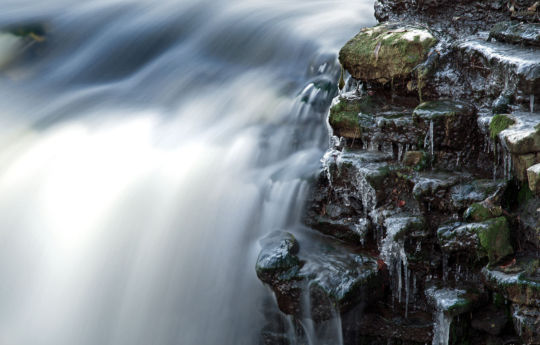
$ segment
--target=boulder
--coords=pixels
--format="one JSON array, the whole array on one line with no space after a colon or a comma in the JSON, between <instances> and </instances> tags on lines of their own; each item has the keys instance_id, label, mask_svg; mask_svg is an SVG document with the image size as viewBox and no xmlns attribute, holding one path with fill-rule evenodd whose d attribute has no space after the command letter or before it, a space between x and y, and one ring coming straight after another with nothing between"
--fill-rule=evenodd
<instances>
[{"instance_id":1,"label":"boulder","mask_svg":"<svg viewBox=\"0 0 540 345\"><path fill-rule=\"evenodd\" d=\"M351 253L344 249L325 242L315 240L299 251L298 243L292 234L277 230L261 240L262 250L257 260L256 271L259 279L270 286L275 293L280 310L287 314L311 318L317 322L329 319L338 311L344 311L358 303L365 291L372 289L379 284L378 268L376 259L366 255ZM370 296L375 299L376 294Z\"/></svg>"},{"instance_id":2,"label":"boulder","mask_svg":"<svg viewBox=\"0 0 540 345\"><path fill-rule=\"evenodd\" d=\"M413 25L405 25L401 23L386 23L373 27L363 29L340 50L339 59L344 68L356 79L384 84L394 81L411 79L411 73L415 67L426 59L430 50L438 41L432 33L424 27Z\"/></svg>"}]
</instances>

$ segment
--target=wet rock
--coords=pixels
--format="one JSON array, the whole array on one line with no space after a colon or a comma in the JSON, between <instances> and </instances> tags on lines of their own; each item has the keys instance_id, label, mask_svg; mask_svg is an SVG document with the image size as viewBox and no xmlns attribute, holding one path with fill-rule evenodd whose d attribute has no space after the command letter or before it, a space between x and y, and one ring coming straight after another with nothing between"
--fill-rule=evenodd
<instances>
[{"instance_id":1,"label":"wet rock","mask_svg":"<svg viewBox=\"0 0 540 345\"><path fill-rule=\"evenodd\" d=\"M516 304L522 305L526 305L537 308L540 307L540 274L539 259L527 257L517 258L516 262L509 265L491 268L483 268L482 273L485 284L490 288L502 294L507 299Z\"/></svg>"},{"instance_id":2,"label":"wet rock","mask_svg":"<svg viewBox=\"0 0 540 345\"><path fill-rule=\"evenodd\" d=\"M540 247L540 198L533 198L521 205L518 211L519 219L520 220L519 233L521 236L521 242L526 244L536 250Z\"/></svg>"},{"instance_id":3,"label":"wet rock","mask_svg":"<svg viewBox=\"0 0 540 345\"><path fill-rule=\"evenodd\" d=\"M355 244L363 242L369 230L369 223L366 218L369 212L376 207L378 201L383 197L380 191L381 186L388 173L388 165L387 161L392 159L392 155L371 151L348 151L340 152L329 151L324 160L325 169L322 173L318 187L313 193L313 200L305 218L305 224L324 233Z\"/></svg>"},{"instance_id":4,"label":"wet rock","mask_svg":"<svg viewBox=\"0 0 540 345\"><path fill-rule=\"evenodd\" d=\"M466 74L473 80L484 80L483 82L471 83L471 87L477 95L494 94L500 95L502 93L509 94L513 94L518 91L526 95L533 94L540 97L540 55L536 50L527 48L518 47L514 45L503 44L496 42L487 42L481 39L472 39L459 42L454 46L458 53L461 66L470 66L470 70ZM485 85L490 85L490 89L486 90ZM501 82L505 80L512 81L507 83Z\"/></svg>"},{"instance_id":5,"label":"wet rock","mask_svg":"<svg viewBox=\"0 0 540 345\"><path fill-rule=\"evenodd\" d=\"M534 193L538 195L540 195L540 163L539 163L527 169L528 182L530 190Z\"/></svg>"},{"instance_id":6,"label":"wet rock","mask_svg":"<svg viewBox=\"0 0 540 345\"><path fill-rule=\"evenodd\" d=\"M435 150L444 149L444 148L461 149L466 146L466 142L467 138L476 127L475 109L471 105L462 102L446 100L432 101L421 103L413 112L413 118L416 124L425 129L425 134L430 127L430 123L433 123L433 131Z\"/></svg>"},{"instance_id":7,"label":"wet rock","mask_svg":"<svg viewBox=\"0 0 540 345\"><path fill-rule=\"evenodd\" d=\"M426 59L431 48L436 44L437 40L430 31L420 26L406 25L399 23L385 23L372 28L364 29L352 39L340 50L339 57L340 62L351 75L356 79L375 82L383 84L393 81L410 79L412 70L420 63Z\"/></svg>"},{"instance_id":8,"label":"wet rock","mask_svg":"<svg viewBox=\"0 0 540 345\"><path fill-rule=\"evenodd\" d=\"M471 325L473 328L487 333L495 336L501 334L501 333L507 324L509 320L506 310L497 308L491 305L474 313L472 318Z\"/></svg>"},{"instance_id":9,"label":"wet rock","mask_svg":"<svg viewBox=\"0 0 540 345\"><path fill-rule=\"evenodd\" d=\"M514 252L510 240L510 231L508 223L505 217L497 217L499 218L492 219L482 222L480 227L476 229L478 236L481 250L480 251L487 254L490 264L496 264Z\"/></svg>"},{"instance_id":10,"label":"wet rock","mask_svg":"<svg viewBox=\"0 0 540 345\"><path fill-rule=\"evenodd\" d=\"M463 289L440 288L433 286L425 290L425 294L430 304L438 311L450 316L454 316L468 312L480 302L482 297L479 291Z\"/></svg>"},{"instance_id":11,"label":"wet rock","mask_svg":"<svg viewBox=\"0 0 540 345\"><path fill-rule=\"evenodd\" d=\"M512 307L512 317L514 325L514 328L525 344L540 344L540 312L539 308L533 308L514 304Z\"/></svg>"},{"instance_id":12,"label":"wet rock","mask_svg":"<svg viewBox=\"0 0 540 345\"><path fill-rule=\"evenodd\" d=\"M453 208L451 199L448 194L451 188L456 185L461 181L470 179L470 176L466 174L454 174L443 172L422 172L413 177L414 187L412 192L415 199L419 202L426 205L429 209L446 210L450 210Z\"/></svg>"},{"instance_id":13,"label":"wet rock","mask_svg":"<svg viewBox=\"0 0 540 345\"><path fill-rule=\"evenodd\" d=\"M474 180L470 182L462 183L452 187L450 191L450 195L454 209L458 210L463 209L476 202L483 201L497 192L503 190L506 184L504 181L498 181L481 179L479 180Z\"/></svg>"},{"instance_id":14,"label":"wet rock","mask_svg":"<svg viewBox=\"0 0 540 345\"><path fill-rule=\"evenodd\" d=\"M504 258L513 253L513 249L510 243L509 228L505 217L488 220L480 223L471 223L467 224L457 223L453 223L441 226L436 233L442 250L447 253L462 252L472 254L474 253L478 259L488 256L490 264L495 264Z\"/></svg>"},{"instance_id":15,"label":"wet rock","mask_svg":"<svg viewBox=\"0 0 540 345\"><path fill-rule=\"evenodd\" d=\"M256 267L257 276L264 282L268 284L274 284L278 281L284 281L292 279L296 276L300 268L300 261L296 255L300 249L297 241L293 235L287 232L281 231L274 231L260 241L262 248L257 260Z\"/></svg>"},{"instance_id":16,"label":"wet rock","mask_svg":"<svg viewBox=\"0 0 540 345\"><path fill-rule=\"evenodd\" d=\"M365 255L351 253L344 249L325 242L315 241L299 251L298 243L291 234L282 231L272 233L261 241L262 249L256 264L256 269L259 279L270 286L275 293L280 310L287 314L311 318L317 322L329 319L338 311L344 311L353 306L358 302L365 291L378 285L379 279L377 263L375 259Z\"/></svg>"},{"instance_id":17,"label":"wet rock","mask_svg":"<svg viewBox=\"0 0 540 345\"><path fill-rule=\"evenodd\" d=\"M536 46L540 46L540 24L536 23L510 22L503 22L495 24L490 31L489 38L493 38L499 41L521 45L523 44Z\"/></svg>"},{"instance_id":18,"label":"wet rock","mask_svg":"<svg viewBox=\"0 0 540 345\"><path fill-rule=\"evenodd\" d=\"M501 206L497 206L492 204L488 202L482 202L480 203L474 203L465 210L463 217L465 221L472 222L481 222L489 219L498 217L502 216L502 210Z\"/></svg>"}]
</instances>

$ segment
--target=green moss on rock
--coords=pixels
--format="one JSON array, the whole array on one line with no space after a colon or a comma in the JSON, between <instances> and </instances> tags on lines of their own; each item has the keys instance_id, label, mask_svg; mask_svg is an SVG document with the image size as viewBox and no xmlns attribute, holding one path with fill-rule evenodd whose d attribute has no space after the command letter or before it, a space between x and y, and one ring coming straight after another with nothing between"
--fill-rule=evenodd
<instances>
[{"instance_id":1,"label":"green moss on rock","mask_svg":"<svg viewBox=\"0 0 540 345\"><path fill-rule=\"evenodd\" d=\"M483 203L474 203L465 211L463 216L466 221L481 222L493 218L502 216L502 208L499 206L495 206L489 207Z\"/></svg>"},{"instance_id":2,"label":"green moss on rock","mask_svg":"<svg viewBox=\"0 0 540 345\"><path fill-rule=\"evenodd\" d=\"M501 114L496 114L492 119L489 126L490 136L493 140L497 137L499 133L506 129L515 123L516 122L507 115Z\"/></svg>"},{"instance_id":3,"label":"green moss on rock","mask_svg":"<svg viewBox=\"0 0 540 345\"><path fill-rule=\"evenodd\" d=\"M393 80L409 79L414 68L425 60L429 51L438 41L427 29L417 26L409 26L398 23L388 23L364 29L346 44L339 53L339 61L355 79L373 81L385 84Z\"/></svg>"},{"instance_id":4,"label":"green moss on rock","mask_svg":"<svg viewBox=\"0 0 540 345\"><path fill-rule=\"evenodd\" d=\"M500 217L480 223L487 226L478 228L477 232L480 246L480 250L486 253L491 265L496 264L514 252L510 240L510 231L508 223L505 217Z\"/></svg>"}]
</instances>

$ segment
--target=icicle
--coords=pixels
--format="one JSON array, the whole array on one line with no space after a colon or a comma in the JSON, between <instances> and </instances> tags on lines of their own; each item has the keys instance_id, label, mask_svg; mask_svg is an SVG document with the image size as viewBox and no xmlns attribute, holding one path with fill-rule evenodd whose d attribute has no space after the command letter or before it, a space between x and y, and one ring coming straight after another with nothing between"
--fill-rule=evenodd
<instances>
[{"instance_id":1,"label":"icicle","mask_svg":"<svg viewBox=\"0 0 540 345\"><path fill-rule=\"evenodd\" d=\"M448 257L444 252L443 254L442 266L443 274L443 280L445 283L448 279Z\"/></svg>"},{"instance_id":2,"label":"icicle","mask_svg":"<svg viewBox=\"0 0 540 345\"><path fill-rule=\"evenodd\" d=\"M424 141L424 150L425 148L426 150L429 145L430 151L430 165L433 161L434 157L434 125L433 121L430 121L428 133L426 135Z\"/></svg>"},{"instance_id":3,"label":"icicle","mask_svg":"<svg viewBox=\"0 0 540 345\"><path fill-rule=\"evenodd\" d=\"M398 156L397 158L398 162L401 162L403 154L404 149L404 145L403 145L400 143L398 143Z\"/></svg>"},{"instance_id":4,"label":"icicle","mask_svg":"<svg viewBox=\"0 0 540 345\"><path fill-rule=\"evenodd\" d=\"M433 121L430 121L430 125L429 129L430 133L431 149L431 159L433 162L434 150L434 125Z\"/></svg>"},{"instance_id":5,"label":"icicle","mask_svg":"<svg viewBox=\"0 0 540 345\"><path fill-rule=\"evenodd\" d=\"M533 113L534 111L534 98L535 98L534 94L531 94L530 97L530 112Z\"/></svg>"},{"instance_id":6,"label":"icicle","mask_svg":"<svg viewBox=\"0 0 540 345\"><path fill-rule=\"evenodd\" d=\"M409 317L408 316L408 309L409 301L410 287L409 283L410 277L410 270L408 270L407 265L407 264L404 265L405 271L405 318Z\"/></svg>"}]
</instances>

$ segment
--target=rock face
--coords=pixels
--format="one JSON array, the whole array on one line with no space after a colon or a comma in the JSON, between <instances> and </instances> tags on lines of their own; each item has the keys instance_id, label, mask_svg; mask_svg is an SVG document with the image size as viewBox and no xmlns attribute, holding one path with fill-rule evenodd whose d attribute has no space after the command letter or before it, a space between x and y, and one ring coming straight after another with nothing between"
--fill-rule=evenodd
<instances>
[{"instance_id":1,"label":"rock face","mask_svg":"<svg viewBox=\"0 0 540 345\"><path fill-rule=\"evenodd\" d=\"M405 26L399 23L386 23L375 27L364 29L346 44L340 51L339 58L341 63L351 74L356 79L384 84L395 81L410 79L412 70L426 59L430 50L438 41L430 31L422 27L410 25Z\"/></svg>"},{"instance_id":2,"label":"rock face","mask_svg":"<svg viewBox=\"0 0 540 345\"><path fill-rule=\"evenodd\" d=\"M346 344L539 344L540 296L540 112L540 46L538 42L540 14L540 3L524 0L501 1L379 0L375 2L375 13L381 24L375 27L363 29L341 49L338 59L351 76L346 88L333 100L328 117L332 145L321 160L322 166L307 199L304 220L308 233L323 233L315 242L303 238L299 246L293 236L282 233L261 242L263 246L257 267L259 278L272 289L282 312L291 316L297 332L308 318L319 328L340 315L341 341Z\"/></svg>"}]
</instances>

